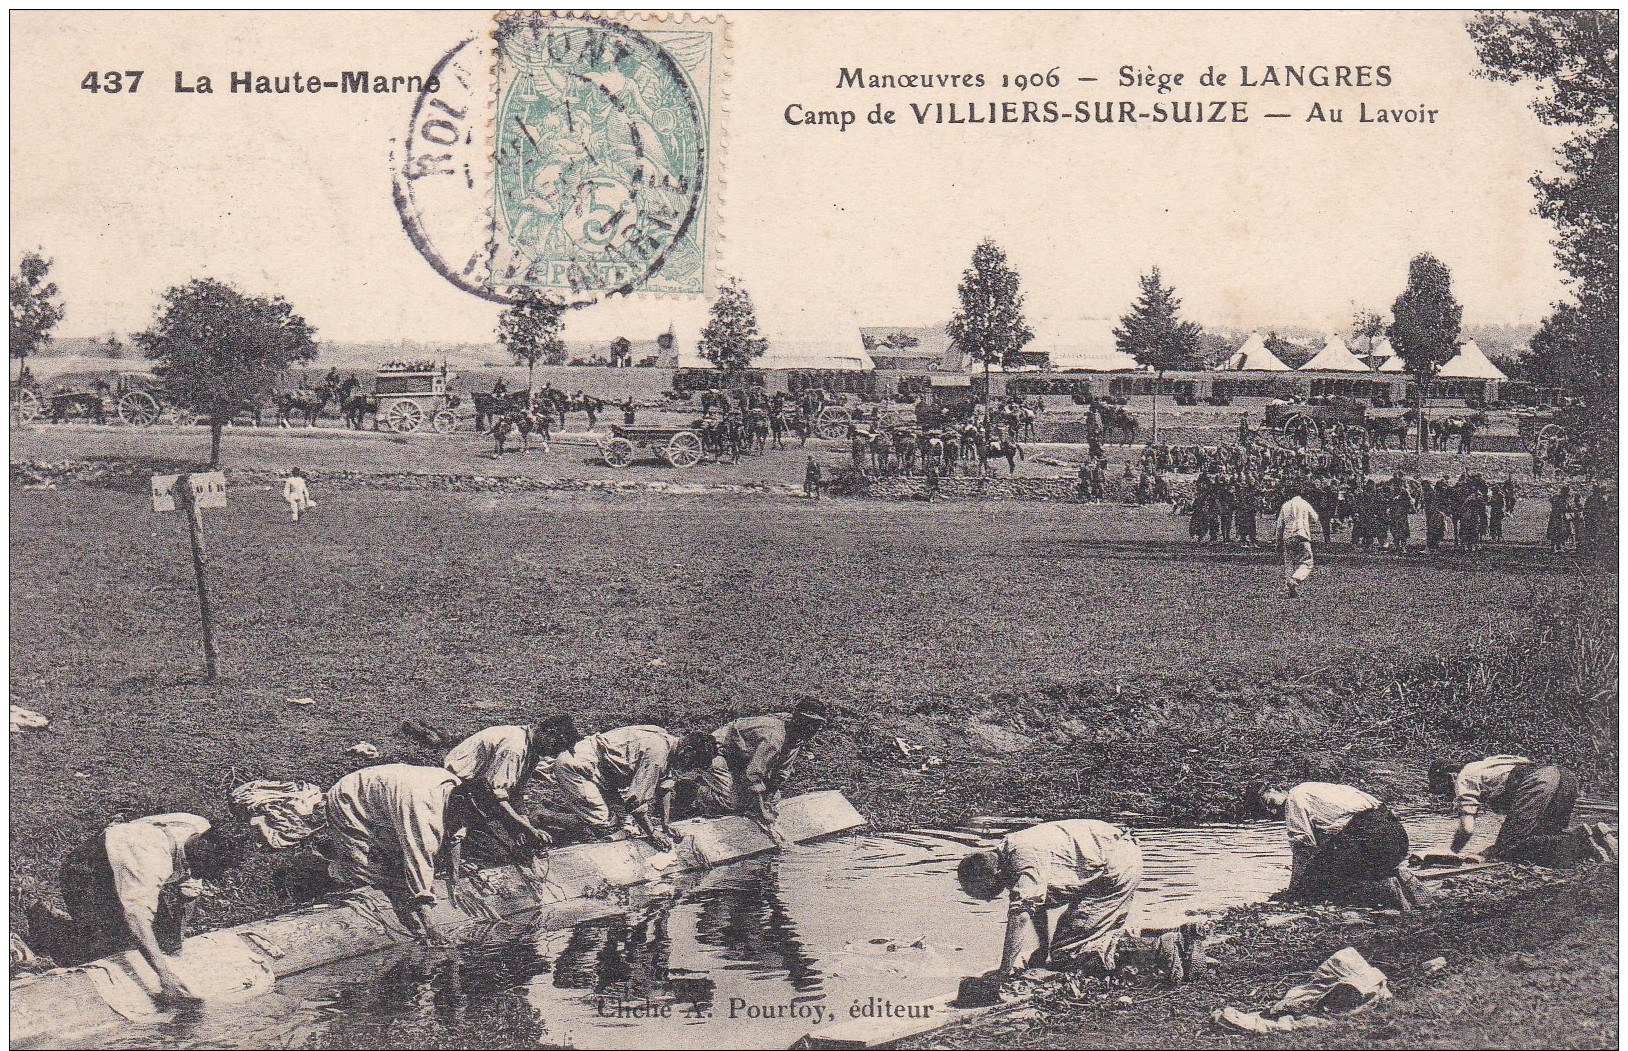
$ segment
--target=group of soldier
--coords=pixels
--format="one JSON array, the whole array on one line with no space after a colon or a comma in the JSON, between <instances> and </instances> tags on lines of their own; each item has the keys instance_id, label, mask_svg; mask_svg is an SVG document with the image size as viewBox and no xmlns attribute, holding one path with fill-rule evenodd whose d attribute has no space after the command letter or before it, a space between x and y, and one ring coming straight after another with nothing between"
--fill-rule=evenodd
<instances>
[{"instance_id":1,"label":"group of soldier","mask_svg":"<svg viewBox=\"0 0 1628 1051\"><path fill-rule=\"evenodd\" d=\"M1173 445L1160 443L1147 446L1141 458L1141 466L1152 471L1177 473L1224 472L1235 475L1248 472L1260 478L1269 474L1296 477L1367 474L1371 468L1371 452L1366 446L1332 447L1323 449L1289 448L1266 444L1252 438L1240 444L1198 445Z\"/></svg>"},{"instance_id":2,"label":"group of soldier","mask_svg":"<svg viewBox=\"0 0 1628 1051\"><path fill-rule=\"evenodd\" d=\"M674 813L747 816L775 834L779 801L804 750L831 718L824 702L800 697L787 715L748 715L706 732L675 733L644 723L581 736L568 715L482 729L453 746L440 765L385 764L354 770L325 791L308 782L256 780L233 789L229 815L215 819L179 812L116 821L71 851L61 869L64 911L36 902L28 910L29 936L64 963L81 963L134 943L158 975L161 1000L196 997L175 959L193 906L209 885L242 864L256 844L278 851L304 850L334 887L371 887L387 897L405 928L425 941L442 940L431 919L438 868L446 872L446 894L454 904L480 912L464 878L464 854L520 864L557 843L643 839L660 852L675 848ZM1162 965L1176 981L1202 966L1202 930L1191 924L1163 933L1132 934L1126 926L1144 871L1134 831L1085 818L1045 822L1006 835L991 849L968 852L956 868L961 889L978 900L1009 897L999 975L1040 967L1111 973L1124 966ZM1289 885L1279 896L1296 901L1354 901L1377 895L1407 911L1417 905L1422 891L1408 870L1409 832L1381 799L1352 785L1264 782L1240 787L1248 815L1283 819L1292 861ZM1615 831L1602 824L1570 826L1580 784L1572 771L1519 756L1497 755L1469 763L1437 762L1428 773L1429 790L1452 799L1458 822L1446 852L1455 864L1481 860L1466 852L1483 811L1505 816L1485 859L1557 866L1618 859ZM553 784L552 806L527 810L527 789L535 781Z\"/></svg>"},{"instance_id":3,"label":"group of soldier","mask_svg":"<svg viewBox=\"0 0 1628 1051\"><path fill-rule=\"evenodd\" d=\"M830 717L824 702L800 697L787 715L747 715L708 732L673 733L657 725L633 725L582 736L568 715L483 729L457 743L438 766L391 763L354 770L325 791L308 781L255 780L233 789L229 815L213 818L179 812L117 820L71 850L60 870L64 910L36 901L28 907L29 939L62 964L77 965L133 944L157 973L161 999L196 998L175 958L197 899L260 845L275 851L310 850L300 859L322 869L321 881L337 888L372 887L386 896L405 929L427 942L441 939L430 918L438 867L446 871L448 896L461 907L467 899L463 870L466 840L472 856L521 864L555 843L642 838L661 851L674 849L674 810L697 816L743 815L772 830L779 800L803 751ZM552 805L527 813L524 797L534 779L553 784Z\"/></svg>"},{"instance_id":4,"label":"group of soldier","mask_svg":"<svg viewBox=\"0 0 1628 1051\"><path fill-rule=\"evenodd\" d=\"M992 461L1006 460L1009 475L1015 474L1015 463L1025 455L1022 446L1007 432L968 420L960 423L947 422L938 428L924 429L912 426L893 427L873 431L859 424L851 425L849 438L851 465L855 471L874 476L921 475L931 485L941 478L965 474L985 477Z\"/></svg>"},{"instance_id":5,"label":"group of soldier","mask_svg":"<svg viewBox=\"0 0 1628 1051\"><path fill-rule=\"evenodd\" d=\"M1550 497L1550 507L1545 539L1553 553L1561 553L1569 548L1580 551L1616 550L1618 538L1618 496L1615 484L1608 480L1600 480L1589 486L1586 496L1581 486L1574 491L1569 484L1561 483Z\"/></svg>"}]
</instances>

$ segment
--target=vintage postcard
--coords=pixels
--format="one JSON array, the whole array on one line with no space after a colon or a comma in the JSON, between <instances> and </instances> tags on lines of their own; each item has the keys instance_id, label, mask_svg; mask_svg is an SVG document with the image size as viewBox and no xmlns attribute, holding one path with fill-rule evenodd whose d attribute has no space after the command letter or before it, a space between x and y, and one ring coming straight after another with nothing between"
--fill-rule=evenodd
<instances>
[{"instance_id":1,"label":"vintage postcard","mask_svg":"<svg viewBox=\"0 0 1628 1051\"><path fill-rule=\"evenodd\" d=\"M1618 1026L1619 13L1615 11L632 11L18 11L10 13L10 1046L20 1048L1616 1047Z\"/></svg>"}]
</instances>

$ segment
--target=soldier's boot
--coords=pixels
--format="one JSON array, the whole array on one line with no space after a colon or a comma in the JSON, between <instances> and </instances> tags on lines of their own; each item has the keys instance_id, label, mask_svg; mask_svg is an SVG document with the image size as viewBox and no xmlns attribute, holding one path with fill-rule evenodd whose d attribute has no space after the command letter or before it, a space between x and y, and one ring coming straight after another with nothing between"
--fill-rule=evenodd
<instances>
[{"instance_id":1,"label":"soldier's boot","mask_svg":"<svg viewBox=\"0 0 1628 1051\"><path fill-rule=\"evenodd\" d=\"M1191 981L1201 977L1210 962L1204 952L1204 941L1210 929L1210 924L1203 921L1191 921L1183 924L1180 929L1182 961L1186 980Z\"/></svg>"}]
</instances>

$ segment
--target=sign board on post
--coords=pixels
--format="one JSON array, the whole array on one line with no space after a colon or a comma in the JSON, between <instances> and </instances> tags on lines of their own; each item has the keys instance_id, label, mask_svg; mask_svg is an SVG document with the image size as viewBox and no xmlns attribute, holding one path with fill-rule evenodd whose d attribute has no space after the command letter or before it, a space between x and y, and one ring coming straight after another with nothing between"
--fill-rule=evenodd
<instances>
[{"instance_id":1,"label":"sign board on post","mask_svg":"<svg viewBox=\"0 0 1628 1051\"><path fill-rule=\"evenodd\" d=\"M223 472L203 472L190 474L192 491L196 506L201 509L218 509L226 507L226 480ZM176 510L175 487L180 475L153 475L151 482L152 508L154 512L172 512Z\"/></svg>"}]
</instances>

